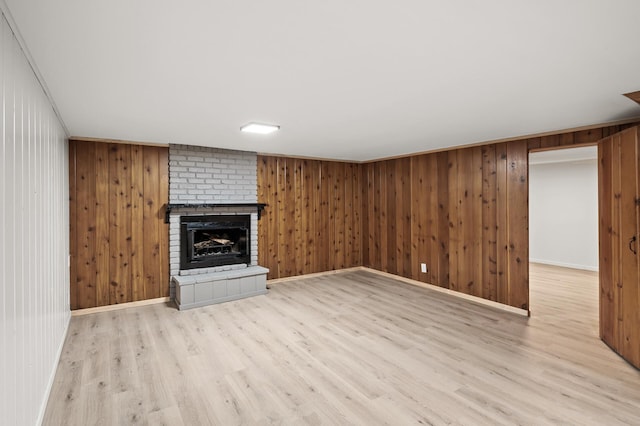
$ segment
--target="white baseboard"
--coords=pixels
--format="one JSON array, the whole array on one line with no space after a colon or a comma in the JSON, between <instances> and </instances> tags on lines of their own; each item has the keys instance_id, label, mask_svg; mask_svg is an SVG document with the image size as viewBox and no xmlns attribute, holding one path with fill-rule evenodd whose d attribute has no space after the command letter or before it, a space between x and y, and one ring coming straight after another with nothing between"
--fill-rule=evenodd
<instances>
[{"instance_id":1,"label":"white baseboard","mask_svg":"<svg viewBox=\"0 0 640 426\"><path fill-rule=\"evenodd\" d=\"M370 268L363 267L364 270L404 282L413 285L425 288L450 295L456 297L497 309L524 316L529 316L529 311L527 310L511 306L479 297L452 290L404 277Z\"/></svg>"},{"instance_id":2,"label":"white baseboard","mask_svg":"<svg viewBox=\"0 0 640 426\"><path fill-rule=\"evenodd\" d=\"M530 258L529 261L531 263L535 263L562 267L574 269L584 270L597 272L599 270L597 266L587 265L582 265L555 261L539 259Z\"/></svg>"},{"instance_id":3,"label":"white baseboard","mask_svg":"<svg viewBox=\"0 0 640 426\"><path fill-rule=\"evenodd\" d=\"M42 424L48 403L51 391L54 383L57 370L61 357L65 341L68 333L71 317L70 312L67 318L65 327L57 352L53 366L40 408L38 417L36 425L40 426Z\"/></svg>"},{"instance_id":4,"label":"white baseboard","mask_svg":"<svg viewBox=\"0 0 640 426\"><path fill-rule=\"evenodd\" d=\"M284 283L297 280L324 276L342 273L352 271L369 269L361 266L356 266L356 267L334 270L320 272L300 275L282 278L273 279L267 280L267 285Z\"/></svg>"},{"instance_id":5,"label":"white baseboard","mask_svg":"<svg viewBox=\"0 0 640 426\"><path fill-rule=\"evenodd\" d=\"M159 297L161 298L147 299L133 302L129 302L111 305L102 306L91 308L87 308L70 311L72 316L79 316L97 313L107 312L116 310L127 309L127 308L145 306L154 304L167 303L171 301L170 297Z\"/></svg>"},{"instance_id":6,"label":"white baseboard","mask_svg":"<svg viewBox=\"0 0 640 426\"><path fill-rule=\"evenodd\" d=\"M362 266L322 272L284 278L271 280L266 281L268 285L272 284L276 284L310 278L361 270L377 274L413 285L425 288L484 305L492 307L501 310L524 316L529 316L529 311L486 299L443 288L435 285L426 283L397 275Z\"/></svg>"}]
</instances>

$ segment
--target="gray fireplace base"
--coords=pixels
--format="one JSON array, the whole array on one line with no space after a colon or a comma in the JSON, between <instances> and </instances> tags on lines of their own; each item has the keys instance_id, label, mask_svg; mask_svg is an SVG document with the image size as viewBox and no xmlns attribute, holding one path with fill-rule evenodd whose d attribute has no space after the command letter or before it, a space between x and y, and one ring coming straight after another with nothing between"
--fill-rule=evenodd
<instances>
[{"instance_id":1,"label":"gray fireplace base","mask_svg":"<svg viewBox=\"0 0 640 426\"><path fill-rule=\"evenodd\" d=\"M180 276L173 276L172 280L176 290L175 299L178 309L182 310L214 304L259 295L266 294L266 277L269 269L258 266L251 266L243 269L210 273L198 275Z\"/></svg>"}]
</instances>

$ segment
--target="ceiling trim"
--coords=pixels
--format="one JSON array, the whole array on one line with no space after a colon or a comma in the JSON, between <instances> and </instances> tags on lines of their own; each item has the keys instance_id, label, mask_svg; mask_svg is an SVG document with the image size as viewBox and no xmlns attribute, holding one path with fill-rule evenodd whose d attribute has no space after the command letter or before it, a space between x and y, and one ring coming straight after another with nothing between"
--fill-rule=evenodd
<instances>
[{"instance_id":1,"label":"ceiling trim","mask_svg":"<svg viewBox=\"0 0 640 426\"><path fill-rule=\"evenodd\" d=\"M413 153L362 161L355 162L365 164L381 161L397 159L421 155L475 147L487 145L531 139L548 136L558 135L606 127L634 123L640 124L640 116L637 117L597 124L582 126L566 129L551 131L520 136L493 140L489 140L475 143L448 147L426 151L422 151ZM565 147L561 146L545 148L538 148L530 150L530 152L536 152L541 151L594 145L595 143L588 142L583 144L574 144Z\"/></svg>"},{"instance_id":2,"label":"ceiling trim","mask_svg":"<svg viewBox=\"0 0 640 426\"><path fill-rule=\"evenodd\" d=\"M88 142L111 143L116 144L139 145L148 146L165 147L169 147L170 143L161 143L142 141L134 141L114 139L102 138L88 137L70 136L69 139L70 140L82 142Z\"/></svg>"},{"instance_id":3,"label":"ceiling trim","mask_svg":"<svg viewBox=\"0 0 640 426\"><path fill-rule=\"evenodd\" d=\"M423 151L407 154L360 161L344 160L320 157L302 156L261 152L257 152L257 155L263 156L318 161L326 161L342 163L359 164L366 164L415 156L449 151L499 143L503 143L569 133L600 128L611 126L621 125L640 122L640 116L635 118L604 123L546 132L516 137L491 140L470 144L450 147L427 151ZM167 147L171 144L142 141L135 141L90 137L72 136L68 139L83 142L95 142ZM587 146L594 146L595 142L588 142L581 144L574 144L567 146L558 146L543 148L534 148L528 152L542 152L551 150L566 149ZM177 145L187 145L177 143Z\"/></svg>"}]
</instances>

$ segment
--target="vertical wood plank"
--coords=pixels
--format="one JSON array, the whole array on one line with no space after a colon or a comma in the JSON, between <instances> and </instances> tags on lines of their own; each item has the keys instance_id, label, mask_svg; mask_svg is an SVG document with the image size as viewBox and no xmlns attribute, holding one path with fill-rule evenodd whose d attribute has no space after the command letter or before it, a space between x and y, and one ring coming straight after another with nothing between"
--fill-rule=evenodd
<instances>
[{"instance_id":1,"label":"vertical wood plank","mask_svg":"<svg viewBox=\"0 0 640 426\"><path fill-rule=\"evenodd\" d=\"M381 225L380 217L381 213L380 208L380 181L379 177L380 171L380 163L378 162L371 165L370 170L370 180L371 184L370 199L370 208L369 212L370 222L370 243L369 247L370 253L370 267L381 270L380 259L380 240L378 231Z\"/></svg>"},{"instance_id":2,"label":"vertical wood plank","mask_svg":"<svg viewBox=\"0 0 640 426\"><path fill-rule=\"evenodd\" d=\"M367 164L367 183L368 187L367 196L367 210L366 212L368 220L367 245L367 257L368 261L365 266L376 268L376 259L375 255L376 251L376 234L375 230L378 223L377 208L378 204L378 200L376 192L376 186L375 164Z\"/></svg>"},{"instance_id":3,"label":"vertical wood plank","mask_svg":"<svg viewBox=\"0 0 640 426\"><path fill-rule=\"evenodd\" d=\"M286 201L284 205L285 211L285 215L287 222L287 226L282 230L285 241L286 250L288 260L284 264L285 276L295 276L296 262L295 258L296 254L295 239L295 235L297 224L295 221L296 197L295 185L296 171L296 159L286 159L285 187L286 193Z\"/></svg>"},{"instance_id":4,"label":"vertical wood plank","mask_svg":"<svg viewBox=\"0 0 640 426\"><path fill-rule=\"evenodd\" d=\"M110 286L110 303L114 304L132 301L131 292L131 267L130 263L131 243L131 226L130 183L131 175L129 167L130 159L130 146L122 144L110 144L109 151L110 198L109 202L110 218L110 275L111 279Z\"/></svg>"},{"instance_id":5,"label":"vertical wood plank","mask_svg":"<svg viewBox=\"0 0 640 426\"><path fill-rule=\"evenodd\" d=\"M509 250L508 243L508 207L509 203L507 185L507 171L508 167L507 156L507 146L504 142L496 145L496 252L496 273L497 301L504 304L509 304L509 298L508 255Z\"/></svg>"},{"instance_id":6,"label":"vertical wood plank","mask_svg":"<svg viewBox=\"0 0 640 426\"><path fill-rule=\"evenodd\" d=\"M613 188L612 164L613 160L613 139L609 137L598 143L598 177L599 199L598 203L599 215L599 283L600 291L599 320L600 338L612 346L616 346L614 342L614 330L615 314L614 299L615 287L613 273L614 264L613 253L613 199L614 195Z\"/></svg>"},{"instance_id":7,"label":"vertical wood plank","mask_svg":"<svg viewBox=\"0 0 640 426\"><path fill-rule=\"evenodd\" d=\"M386 173L383 177L382 189L386 195L386 229L382 229L382 233L386 235L386 255L384 259L386 266L384 271L397 275L397 263L396 258L398 253L397 244L398 235L397 224L398 220L396 208L397 207L398 189L396 186L396 169L397 161L392 160L385 161Z\"/></svg>"},{"instance_id":8,"label":"vertical wood plank","mask_svg":"<svg viewBox=\"0 0 640 426\"><path fill-rule=\"evenodd\" d=\"M421 159L425 156L412 156L410 160L411 162L411 278L417 280L424 281L425 277L421 277L420 268L419 266L422 261L421 252L421 241L423 226L420 215L422 210L420 200L424 200L421 175L422 173L420 165Z\"/></svg>"},{"instance_id":9,"label":"vertical wood plank","mask_svg":"<svg viewBox=\"0 0 640 426\"><path fill-rule=\"evenodd\" d=\"M473 158L473 148L459 150L458 161L458 184L457 188L459 224L458 259L458 290L467 294L475 294L475 280L474 274L475 260L474 211L475 203L474 184L475 172Z\"/></svg>"},{"instance_id":10,"label":"vertical wood plank","mask_svg":"<svg viewBox=\"0 0 640 426\"><path fill-rule=\"evenodd\" d=\"M496 191L496 145L487 145L482 148L483 169L482 170L482 201L483 205L482 212L482 258L483 286L482 296L487 299L497 301L497 262L496 258L497 252Z\"/></svg>"},{"instance_id":11,"label":"vertical wood plank","mask_svg":"<svg viewBox=\"0 0 640 426\"><path fill-rule=\"evenodd\" d=\"M76 164L77 212L77 279L77 306L80 308L95 307L97 298L96 287L95 247L96 243L95 230L96 226L95 176L94 164L95 154L95 143L89 143L77 152Z\"/></svg>"},{"instance_id":12,"label":"vertical wood plank","mask_svg":"<svg viewBox=\"0 0 640 426\"><path fill-rule=\"evenodd\" d=\"M507 178L507 212L508 244L509 248L508 256L509 305L526 310L529 310L528 267L528 155L526 141L518 141L507 144L507 157L508 161Z\"/></svg>"},{"instance_id":13,"label":"vertical wood plank","mask_svg":"<svg viewBox=\"0 0 640 426\"><path fill-rule=\"evenodd\" d=\"M379 187L378 186L379 200L379 209L380 225L377 230L377 240L379 240L379 268L383 271L388 271L388 262L389 258L388 251L388 240L389 236L387 232L389 228L388 224L389 220L388 201L388 193L386 184L387 180L387 172L388 162L384 161L379 164L379 174L377 179Z\"/></svg>"},{"instance_id":14,"label":"vertical wood plank","mask_svg":"<svg viewBox=\"0 0 640 426\"><path fill-rule=\"evenodd\" d=\"M100 143L95 143L95 157L93 165L96 179L95 190L96 218L96 297L95 306L104 306L109 304L110 296L110 266L109 213L110 209L109 202L109 148L108 144Z\"/></svg>"},{"instance_id":15,"label":"vertical wood plank","mask_svg":"<svg viewBox=\"0 0 640 426\"><path fill-rule=\"evenodd\" d=\"M439 242L438 259L438 272L439 280L438 285L442 287L450 288L450 278L451 272L449 269L451 250L450 236L452 221L449 205L448 179L449 173L449 152L442 152L437 154L438 194L438 238Z\"/></svg>"},{"instance_id":16,"label":"vertical wood plank","mask_svg":"<svg viewBox=\"0 0 640 426\"><path fill-rule=\"evenodd\" d=\"M320 250L319 266L320 270L326 271L332 269L330 258L332 258L331 251L333 246L334 232L334 227L330 227L333 222L332 207L330 200L332 199L331 190L332 186L330 181L331 177L328 162L320 162L320 184L321 188L319 202L321 212L319 216L319 221L317 229L317 237L320 241L319 252Z\"/></svg>"},{"instance_id":17,"label":"vertical wood plank","mask_svg":"<svg viewBox=\"0 0 640 426\"><path fill-rule=\"evenodd\" d=\"M332 168L333 182L333 205L332 210L334 229L333 257L332 270L344 268L344 238L345 216L345 208L344 204L345 200L344 172L345 164L342 162L335 162Z\"/></svg>"},{"instance_id":18,"label":"vertical wood plank","mask_svg":"<svg viewBox=\"0 0 640 426\"><path fill-rule=\"evenodd\" d=\"M462 245L460 227L461 222L460 213L460 206L462 202L458 179L459 175L458 170L458 159L461 154L459 149L449 153L448 185L449 203L449 272L449 288L456 291L460 291L460 284L459 280L460 270L460 256L461 258L460 246Z\"/></svg>"},{"instance_id":19,"label":"vertical wood plank","mask_svg":"<svg viewBox=\"0 0 640 426\"><path fill-rule=\"evenodd\" d=\"M352 267L364 265L362 256L363 250L363 197L367 191L363 189L365 184L362 179L362 170L363 166L359 164L354 164L352 171L354 178L352 187L353 201L352 199L353 222L352 242L353 246L353 257L350 266Z\"/></svg>"},{"instance_id":20,"label":"vertical wood plank","mask_svg":"<svg viewBox=\"0 0 640 426\"><path fill-rule=\"evenodd\" d=\"M411 186L412 182L411 177L411 163L410 158L405 158L400 160L400 169L402 173L402 186L401 190L402 198L401 206L402 212L403 234L402 243L398 256L402 258L402 275L406 277L411 277L411 239L410 235L411 231Z\"/></svg>"},{"instance_id":21,"label":"vertical wood plank","mask_svg":"<svg viewBox=\"0 0 640 426\"><path fill-rule=\"evenodd\" d=\"M276 260L277 264L277 277L287 276L286 274L288 269L287 265L290 257L290 248L288 244L287 234L289 225L289 221L287 217L287 204L288 200L287 185L287 180L288 168L287 159L283 158L278 158L278 196L277 200L278 216L278 242L280 254Z\"/></svg>"},{"instance_id":22,"label":"vertical wood plank","mask_svg":"<svg viewBox=\"0 0 640 426\"><path fill-rule=\"evenodd\" d=\"M394 215L393 222L395 230L395 242L388 250L393 253L392 269L395 270L395 274L404 276L403 249L405 235L404 232L404 204L405 202L403 189L404 179L404 174L402 169L403 159L391 160L392 166L393 186L389 187L389 191L393 194L392 200Z\"/></svg>"},{"instance_id":23,"label":"vertical wood plank","mask_svg":"<svg viewBox=\"0 0 640 426\"><path fill-rule=\"evenodd\" d=\"M293 162L294 177L293 175L293 203L292 203L294 218L294 224L293 228L294 232L293 238L294 254L295 275L302 275L304 271L306 247L306 239L303 234L304 226L303 216L304 200L304 184L303 179L304 177L303 160L295 159Z\"/></svg>"},{"instance_id":24,"label":"vertical wood plank","mask_svg":"<svg viewBox=\"0 0 640 426\"><path fill-rule=\"evenodd\" d=\"M161 260L160 247L160 217L163 206L160 199L159 158L159 154L157 150L150 147L144 149L143 178L144 202L143 216L144 220L143 231L145 236L143 261L144 267L144 279L143 294L145 299L150 298L160 297L161 292L160 287Z\"/></svg>"},{"instance_id":25,"label":"vertical wood plank","mask_svg":"<svg viewBox=\"0 0 640 426\"><path fill-rule=\"evenodd\" d=\"M145 241L154 236L155 230L150 234L146 233L150 231L150 223L145 219L144 180L145 175L144 162L145 154L144 147L137 145L131 146L131 212L132 218L131 241L131 271L132 293L132 301L138 301L153 297L151 294L147 294L145 288L146 276L150 271L145 271Z\"/></svg>"},{"instance_id":26,"label":"vertical wood plank","mask_svg":"<svg viewBox=\"0 0 640 426\"><path fill-rule=\"evenodd\" d=\"M312 205L313 183L310 165L311 161L303 160L301 166L302 170L300 186L301 184L301 231L300 240L303 244L303 248L302 252L303 260L302 270L303 274L310 274L313 270L312 263L314 236L312 226L314 222L314 206Z\"/></svg>"},{"instance_id":27,"label":"vertical wood plank","mask_svg":"<svg viewBox=\"0 0 640 426\"><path fill-rule=\"evenodd\" d=\"M489 266L484 264L482 239L483 233L483 160L482 147L474 147L472 150L472 168L473 172L472 183L472 206L473 218L472 222L473 246L473 250L472 257L473 261L472 276L473 282L471 294L480 297L484 297L483 270Z\"/></svg>"},{"instance_id":28,"label":"vertical wood plank","mask_svg":"<svg viewBox=\"0 0 640 426\"><path fill-rule=\"evenodd\" d=\"M440 243L440 228L439 224L442 220L446 221L446 218L440 218L443 213L439 208L439 198L438 187L440 178L439 175L438 154L429 154L431 155L422 156L421 165L422 170L420 178L422 182L422 190L426 204L421 215L421 220L423 224L424 232L422 236L423 251L424 251L423 257L426 261L427 265L427 274L423 274L426 282L437 285L442 285L440 277L440 263L439 259L442 255L443 248Z\"/></svg>"},{"instance_id":29,"label":"vertical wood plank","mask_svg":"<svg viewBox=\"0 0 640 426\"><path fill-rule=\"evenodd\" d=\"M307 184L309 195L309 201L311 206L310 210L312 215L309 219L310 235L309 244L310 268L309 272L316 272L320 270L320 264L318 258L319 249L318 226L320 213L321 213L319 204L320 190L320 169L319 162L315 161L309 161L307 165L308 173L310 180Z\"/></svg>"},{"instance_id":30,"label":"vertical wood plank","mask_svg":"<svg viewBox=\"0 0 640 426\"><path fill-rule=\"evenodd\" d=\"M356 181L354 170L354 164L350 163L344 163L344 175L343 179L344 195L343 209L344 213L344 223L343 227L344 235L342 263L343 268L353 266L354 262L355 250L353 237L354 233L354 199L353 186Z\"/></svg>"},{"instance_id":31,"label":"vertical wood plank","mask_svg":"<svg viewBox=\"0 0 640 426\"><path fill-rule=\"evenodd\" d=\"M622 218L621 193L621 174L620 165L622 164L621 153L621 139L619 134L615 134L612 139L612 157L613 161L612 166L613 170L612 177L613 198L612 203L612 258L614 262L613 274L612 276L614 285L613 306L612 314L614 319L612 332L613 338L610 344L618 353L620 349L620 337L621 333L620 328L621 315L620 306L620 289L622 285L621 268L622 244L621 216Z\"/></svg>"}]
</instances>

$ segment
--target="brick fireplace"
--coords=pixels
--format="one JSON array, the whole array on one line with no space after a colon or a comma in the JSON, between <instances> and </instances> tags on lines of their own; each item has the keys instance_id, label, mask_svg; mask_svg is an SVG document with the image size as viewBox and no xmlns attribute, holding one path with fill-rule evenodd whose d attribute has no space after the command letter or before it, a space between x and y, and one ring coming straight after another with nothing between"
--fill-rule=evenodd
<instances>
[{"instance_id":1,"label":"brick fireplace","mask_svg":"<svg viewBox=\"0 0 640 426\"><path fill-rule=\"evenodd\" d=\"M181 310L266 293L266 269L258 266L257 226L259 214L263 206L257 203L257 153L184 145L169 145L169 204L167 218L169 222L169 252L171 283L171 295ZM194 261L189 264L184 261L189 257Z\"/></svg>"}]
</instances>

